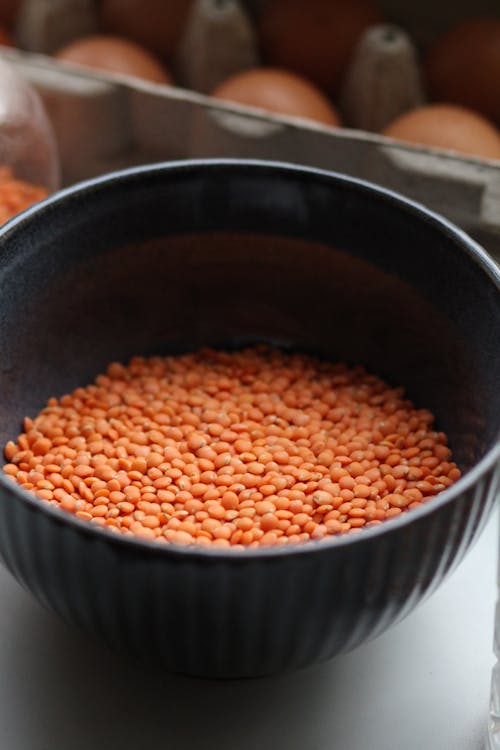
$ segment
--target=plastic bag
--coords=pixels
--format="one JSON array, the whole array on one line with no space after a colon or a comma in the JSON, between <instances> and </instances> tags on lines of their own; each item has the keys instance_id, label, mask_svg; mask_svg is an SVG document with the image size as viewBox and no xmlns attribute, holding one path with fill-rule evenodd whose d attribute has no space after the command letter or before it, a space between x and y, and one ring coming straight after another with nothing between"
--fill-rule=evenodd
<instances>
[{"instance_id":1,"label":"plastic bag","mask_svg":"<svg viewBox=\"0 0 500 750\"><path fill-rule=\"evenodd\" d=\"M59 187L60 175L59 162L54 134L42 102L36 91L4 60L0 59L0 224Z\"/></svg>"}]
</instances>

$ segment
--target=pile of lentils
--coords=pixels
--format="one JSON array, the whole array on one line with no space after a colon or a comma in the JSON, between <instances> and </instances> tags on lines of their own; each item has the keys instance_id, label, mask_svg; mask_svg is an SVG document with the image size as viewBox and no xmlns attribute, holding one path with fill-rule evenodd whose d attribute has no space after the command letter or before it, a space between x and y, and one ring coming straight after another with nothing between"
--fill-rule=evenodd
<instances>
[{"instance_id":1,"label":"pile of lentils","mask_svg":"<svg viewBox=\"0 0 500 750\"><path fill-rule=\"evenodd\" d=\"M40 500L112 532L168 543L238 549L293 544L328 538L379 524L425 503L458 479L461 472L452 461L445 434L433 430L434 417L428 410L416 408L400 388L393 388L362 368L324 362L313 357L257 346L234 352L205 349L188 355L146 358L134 357L127 366L114 362L91 384L59 399L51 398L36 418L25 418L23 434L5 446L5 472L24 488L36 494Z\"/></svg>"}]
</instances>

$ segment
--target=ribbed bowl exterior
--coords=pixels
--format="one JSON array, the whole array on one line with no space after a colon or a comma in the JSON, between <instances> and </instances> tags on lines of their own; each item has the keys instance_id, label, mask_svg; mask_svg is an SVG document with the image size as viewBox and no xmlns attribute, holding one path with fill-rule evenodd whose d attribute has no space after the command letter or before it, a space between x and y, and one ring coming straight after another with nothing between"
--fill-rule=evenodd
<instances>
[{"instance_id":1,"label":"ribbed bowl exterior","mask_svg":"<svg viewBox=\"0 0 500 750\"><path fill-rule=\"evenodd\" d=\"M355 544L316 544L295 552L241 555L200 553L161 548L146 544L129 544L108 534L87 529L83 524L68 524L62 513L42 511L33 504L4 497L0 503L0 546L5 564L21 584L32 591L41 602L112 647L164 665L168 670L193 675L224 678L257 676L301 668L350 650L408 614L421 599L431 593L460 560L485 524L499 487L499 467L490 469L468 491L407 524L379 534L359 536Z\"/></svg>"}]
</instances>

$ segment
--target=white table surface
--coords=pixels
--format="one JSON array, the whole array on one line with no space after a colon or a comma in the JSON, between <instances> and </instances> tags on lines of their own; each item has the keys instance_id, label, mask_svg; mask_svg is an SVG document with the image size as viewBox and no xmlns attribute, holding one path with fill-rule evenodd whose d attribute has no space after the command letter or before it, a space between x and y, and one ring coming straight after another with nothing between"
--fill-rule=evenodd
<instances>
[{"instance_id":1,"label":"white table surface","mask_svg":"<svg viewBox=\"0 0 500 750\"><path fill-rule=\"evenodd\" d=\"M484 750L489 696L495 590L494 579L497 551L497 526L495 517L457 570L432 597L404 621L374 641L339 659L286 677L234 682L203 681L173 676L126 662L58 621L23 591L4 569L0 567L0 750L212 750L474 750Z\"/></svg>"}]
</instances>

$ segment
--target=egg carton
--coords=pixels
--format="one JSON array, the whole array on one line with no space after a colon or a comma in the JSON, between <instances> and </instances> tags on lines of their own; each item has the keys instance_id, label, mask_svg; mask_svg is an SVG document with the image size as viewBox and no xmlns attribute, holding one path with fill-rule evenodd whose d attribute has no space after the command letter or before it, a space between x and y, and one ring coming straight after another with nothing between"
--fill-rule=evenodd
<instances>
[{"instance_id":1,"label":"egg carton","mask_svg":"<svg viewBox=\"0 0 500 750\"><path fill-rule=\"evenodd\" d=\"M452 220L479 240L493 256L500 260L500 166L497 162L465 157L441 150L409 146L365 131L331 128L312 121L269 113L219 101L191 90L154 84L131 77L87 71L59 63L46 55L6 49L1 52L36 88L42 96L55 131L60 153L64 185L117 169L157 161L191 158L240 157L291 162L333 170L380 184L422 203ZM409 5L401 0L383 0L387 14L414 31L417 42L424 42L454 20L470 13L464 0L459 0L434 8L428 0ZM497 0L478 0L476 12L498 12ZM78 35L73 16L71 25L60 23L66 37ZM55 47L53 23L45 36ZM263 0L254 0L250 10L256 14ZM51 0L54 4L64 8L64 0Z\"/></svg>"}]
</instances>

